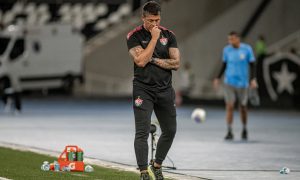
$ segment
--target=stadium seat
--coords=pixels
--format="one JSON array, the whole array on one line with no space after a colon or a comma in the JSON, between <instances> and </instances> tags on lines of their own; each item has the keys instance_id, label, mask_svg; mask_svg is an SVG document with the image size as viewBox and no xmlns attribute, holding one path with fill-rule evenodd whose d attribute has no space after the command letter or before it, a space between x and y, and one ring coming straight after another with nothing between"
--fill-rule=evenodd
<instances>
[{"instance_id":1,"label":"stadium seat","mask_svg":"<svg viewBox=\"0 0 300 180\"><path fill-rule=\"evenodd\" d=\"M40 14L47 13L48 13L48 9L49 9L48 5L44 3L45 4L40 4L37 8L36 12Z\"/></svg>"},{"instance_id":2,"label":"stadium seat","mask_svg":"<svg viewBox=\"0 0 300 180\"><path fill-rule=\"evenodd\" d=\"M74 28L77 30L83 29L81 28L83 27L85 23L82 16L80 15L79 15L75 17L73 23L72 23Z\"/></svg>"},{"instance_id":3,"label":"stadium seat","mask_svg":"<svg viewBox=\"0 0 300 180\"><path fill-rule=\"evenodd\" d=\"M92 37L96 34L100 32L109 26L114 24L120 22L124 16L128 16L132 10L131 5L124 0L123 3L119 4L112 3L112 4L103 3L99 3L94 1L81 1L80 3L76 3L64 2L63 0L58 3L54 3L49 1L45 1L41 0L37 1L31 0L33 1L26 1L10 3L0 1L0 21L5 26L12 24L20 23L30 25L40 25L52 22L65 23L71 24L75 30L82 33L87 39Z\"/></svg>"},{"instance_id":4,"label":"stadium seat","mask_svg":"<svg viewBox=\"0 0 300 180\"><path fill-rule=\"evenodd\" d=\"M97 19L97 18L96 14L92 13L91 13L87 15L86 18L86 22L89 23L95 22Z\"/></svg>"},{"instance_id":5,"label":"stadium seat","mask_svg":"<svg viewBox=\"0 0 300 180\"><path fill-rule=\"evenodd\" d=\"M76 4L72 7L71 11L73 15L80 14L82 13L82 5L78 3Z\"/></svg>"},{"instance_id":6,"label":"stadium seat","mask_svg":"<svg viewBox=\"0 0 300 180\"><path fill-rule=\"evenodd\" d=\"M101 20L99 20L95 25L94 29L97 31L101 31L108 27L108 23L107 20L103 19Z\"/></svg>"},{"instance_id":7,"label":"stadium seat","mask_svg":"<svg viewBox=\"0 0 300 180\"><path fill-rule=\"evenodd\" d=\"M50 19L50 15L47 13L43 13L45 14L40 15L37 22L40 26L41 25L46 24L49 20Z\"/></svg>"},{"instance_id":8,"label":"stadium seat","mask_svg":"<svg viewBox=\"0 0 300 180\"><path fill-rule=\"evenodd\" d=\"M119 9L118 7L118 12L119 12L121 16L126 16L130 14L131 12L131 5L127 3L120 5Z\"/></svg>"},{"instance_id":9,"label":"stadium seat","mask_svg":"<svg viewBox=\"0 0 300 180\"><path fill-rule=\"evenodd\" d=\"M68 13L64 14L61 18L61 22L65 23L69 23L73 20L72 19L71 13Z\"/></svg>"},{"instance_id":10,"label":"stadium seat","mask_svg":"<svg viewBox=\"0 0 300 180\"><path fill-rule=\"evenodd\" d=\"M6 25L10 24L13 20L15 16L15 14L13 12L9 11L7 12L3 15L3 20L2 21L4 25Z\"/></svg>"},{"instance_id":11,"label":"stadium seat","mask_svg":"<svg viewBox=\"0 0 300 180\"><path fill-rule=\"evenodd\" d=\"M94 4L92 3L87 3L83 8L83 9L82 11L83 15L87 16L91 14L95 14L94 11Z\"/></svg>"},{"instance_id":12,"label":"stadium seat","mask_svg":"<svg viewBox=\"0 0 300 180\"><path fill-rule=\"evenodd\" d=\"M37 22L37 15L34 13L30 14L29 15L27 18L27 24L30 25L35 25Z\"/></svg>"},{"instance_id":13,"label":"stadium seat","mask_svg":"<svg viewBox=\"0 0 300 180\"><path fill-rule=\"evenodd\" d=\"M119 13L118 12L114 12L110 14L107 20L108 20L109 24L113 24L117 23L121 21L121 17Z\"/></svg>"},{"instance_id":14,"label":"stadium seat","mask_svg":"<svg viewBox=\"0 0 300 180\"><path fill-rule=\"evenodd\" d=\"M21 3L18 2L14 4L12 10L11 11L17 14L17 13L21 13L24 9L24 5L25 4Z\"/></svg>"},{"instance_id":15,"label":"stadium seat","mask_svg":"<svg viewBox=\"0 0 300 180\"><path fill-rule=\"evenodd\" d=\"M27 5L25 8L25 13L29 14L34 13L34 12L36 9L36 4L35 4L32 2L28 4Z\"/></svg>"},{"instance_id":16,"label":"stadium seat","mask_svg":"<svg viewBox=\"0 0 300 180\"><path fill-rule=\"evenodd\" d=\"M108 12L108 8L106 4L102 3L100 4L98 4L96 8L95 12L97 15L98 16L103 16L107 14Z\"/></svg>"},{"instance_id":17,"label":"stadium seat","mask_svg":"<svg viewBox=\"0 0 300 180\"><path fill-rule=\"evenodd\" d=\"M62 5L61 6L58 12L59 15L64 15L69 13L71 8L70 4L68 3L66 3Z\"/></svg>"}]
</instances>

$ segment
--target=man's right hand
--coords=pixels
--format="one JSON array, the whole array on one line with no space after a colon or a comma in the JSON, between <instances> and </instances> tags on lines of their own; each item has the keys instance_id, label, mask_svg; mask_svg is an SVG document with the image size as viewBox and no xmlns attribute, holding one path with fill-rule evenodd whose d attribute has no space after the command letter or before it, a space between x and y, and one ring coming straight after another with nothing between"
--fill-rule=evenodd
<instances>
[{"instance_id":1,"label":"man's right hand","mask_svg":"<svg viewBox=\"0 0 300 180\"><path fill-rule=\"evenodd\" d=\"M150 32L153 40L158 40L159 36L160 38L160 34L161 30L157 27L159 26L154 26L151 30Z\"/></svg>"},{"instance_id":2,"label":"man's right hand","mask_svg":"<svg viewBox=\"0 0 300 180\"><path fill-rule=\"evenodd\" d=\"M219 87L220 85L220 79L216 78L213 80L213 86L216 91Z\"/></svg>"}]
</instances>

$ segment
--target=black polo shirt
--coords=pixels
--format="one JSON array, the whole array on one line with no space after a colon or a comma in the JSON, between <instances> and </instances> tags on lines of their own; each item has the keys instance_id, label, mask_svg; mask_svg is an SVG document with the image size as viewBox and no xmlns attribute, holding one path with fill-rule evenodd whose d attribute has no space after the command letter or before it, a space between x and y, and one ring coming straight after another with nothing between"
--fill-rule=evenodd
<instances>
[{"instance_id":1,"label":"black polo shirt","mask_svg":"<svg viewBox=\"0 0 300 180\"><path fill-rule=\"evenodd\" d=\"M138 67L134 62L134 76L133 85L141 87L150 90L157 91L162 90L168 88L172 86L172 71L170 70L164 69L156 65L151 63L147 63L145 67ZM177 48L177 42L174 33L164 27L160 26L161 34L156 45L152 58L156 58L165 59L170 59L169 52L169 48ZM128 51L132 48L140 45L142 48L146 49L151 39L151 33L148 31L142 25L135 28L135 29L128 33L127 37L127 41Z\"/></svg>"}]
</instances>

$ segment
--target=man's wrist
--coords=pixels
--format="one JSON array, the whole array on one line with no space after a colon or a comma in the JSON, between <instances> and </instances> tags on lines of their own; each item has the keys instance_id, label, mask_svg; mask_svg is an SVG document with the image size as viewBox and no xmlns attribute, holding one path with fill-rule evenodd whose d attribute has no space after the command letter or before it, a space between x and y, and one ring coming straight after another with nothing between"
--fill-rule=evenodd
<instances>
[{"instance_id":1,"label":"man's wrist","mask_svg":"<svg viewBox=\"0 0 300 180\"><path fill-rule=\"evenodd\" d=\"M151 57L150 62L151 63L155 63L157 60L157 58Z\"/></svg>"}]
</instances>

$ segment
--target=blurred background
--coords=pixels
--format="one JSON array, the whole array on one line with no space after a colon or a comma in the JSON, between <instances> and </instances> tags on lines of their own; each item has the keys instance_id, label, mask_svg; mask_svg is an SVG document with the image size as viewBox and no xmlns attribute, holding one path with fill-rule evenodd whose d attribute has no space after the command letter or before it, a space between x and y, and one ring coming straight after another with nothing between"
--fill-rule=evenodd
<instances>
[{"instance_id":1,"label":"blurred background","mask_svg":"<svg viewBox=\"0 0 300 180\"><path fill-rule=\"evenodd\" d=\"M300 20L300 0L160 0L162 7L162 18L161 25L173 31L176 35L179 48L181 52L181 68L177 71L173 71L173 85L176 92L177 111L178 131L177 136L165 165L178 167L175 173L215 179L279 179L279 169L285 166L291 168L291 174L284 178L300 179L300 147L298 141L300 134ZM0 146L10 146L21 145L58 152L67 144L77 144L85 150L85 156L118 163L136 168L133 146L134 132L132 101L133 60L129 57L126 41L127 33L142 23L141 18L141 6L147 0L0 0L0 95L5 103L0 103ZM239 140L241 125L239 118L235 113L234 133L238 139L232 142L222 141L226 130L223 89L215 90L212 85L212 81L218 74L222 66L222 51L227 42L227 34L232 30L240 32L242 40L252 46L256 55L257 79L259 87L257 91L250 92L250 103L259 107L251 107L250 123L250 141L244 142ZM206 112L206 123L201 123L190 120L194 108L203 108Z\"/></svg>"},{"instance_id":2,"label":"blurred background","mask_svg":"<svg viewBox=\"0 0 300 180\"><path fill-rule=\"evenodd\" d=\"M1 89L2 93L22 92L23 97L47 96L59 95L71 97L121 99L131 99L133 72L133 62L129 57L126 42L127 33L142 23L140 17L140 6L147 1L144 0L21 0L0 0L0 22L1 26L0 41L0 67ZM175 32L182 56L181 70L173 73L173 84L179 95L177 101L183 104L223 104L223 90L214 91L212 84L213 78L217 76L222 64L221 57L223 48L227 42L227 34L233 30L240 32L243 41L252 45L257 57L257 79L259 84L260 106L268 108L291 108L300 109L300 21L296 18L300 17L300 0L221 0L217 1L205 0L161 0L162 8L162 20L161 25L170 29Z\"/></svg>"}]
</instances>

